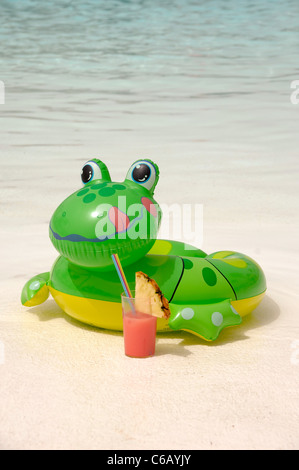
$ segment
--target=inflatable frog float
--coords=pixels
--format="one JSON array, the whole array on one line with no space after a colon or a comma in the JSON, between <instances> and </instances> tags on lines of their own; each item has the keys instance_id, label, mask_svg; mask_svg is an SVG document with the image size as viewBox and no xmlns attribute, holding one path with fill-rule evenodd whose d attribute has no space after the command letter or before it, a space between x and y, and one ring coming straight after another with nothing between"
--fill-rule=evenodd
<instances>
[{"instance_id":1,"label":"inflatable frog float","mask_svg":"<svg viewBox=\"0 0 299 470\"><path fill-rule=\"evenodd\" d=\"M159 177L158 165L147 159L136 161L130 168L123 182L112 182L107 166L99 159L92 159L83 166L81 177L84 187L76 191L61 203L52 216L49 227L50 239L59 254L50 272L45 272L32 277L24 286L21 297L22 304L29 307L44 303L50 293L65 313L82 322L105 329L122 330L121 294L123 290L113 263L112 254L117 252L129 284L135 282L135 273L140 270L154 279L169 302L171 314L168 319L158 319L157 331L186 330L208 341L215 340L223 328L240 324L244 315L248 314L261 302L266 290L266 281L261 267L251 258L243 254L231 251L219 251L208 255L195 247L179 242L156 239L162 215L161 210L153 196Z\"/></svg>"}]
</instances>

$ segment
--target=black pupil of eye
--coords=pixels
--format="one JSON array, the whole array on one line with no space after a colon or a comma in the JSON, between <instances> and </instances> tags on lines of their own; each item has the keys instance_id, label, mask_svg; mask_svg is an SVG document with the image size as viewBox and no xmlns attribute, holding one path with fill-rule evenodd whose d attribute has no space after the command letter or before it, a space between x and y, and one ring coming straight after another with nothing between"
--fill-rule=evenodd
<instances>
[{"instance_id":1,"label":"black pupil of eye","mask_svg":"<svg viewBox=\"0 0 299 470\"><path fill-rule=\"evenodd\" d=\"M88 164L84 166L81 173L81 178L83 183L86 183L92 179L93 171L92 166Z\"/></svg>"},{"instance_id":2,"label":"black pupil of eye","mask_svg":"<svg viewBox=\"0 0 299 470\"><path fill-rule=\"evenodd\" d=\"M132 176L135 181L139 182L143 182L147 181L150 176L150 169L148 165L144 164L137 164L132 173Z\"/></svg>"}]
</instances>

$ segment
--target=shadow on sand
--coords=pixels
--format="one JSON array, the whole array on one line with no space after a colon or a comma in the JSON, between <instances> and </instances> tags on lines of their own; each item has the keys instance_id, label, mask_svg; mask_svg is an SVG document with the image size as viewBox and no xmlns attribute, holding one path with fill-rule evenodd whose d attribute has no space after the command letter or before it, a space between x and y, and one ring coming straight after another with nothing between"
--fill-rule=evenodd
<instances>
[{"instance_id":1,"label":"shadow on sand","mask_svg":"<svg viewBox=\"0 0 299 470\"><path fill-rule=\"evenodd\" d=\"M170 354L180 356L187 356L191 353L186 347L199 344L208 347L217 347L232 342L246 340L248 337L245 332L259 328L276 320L280 313L279 306L274 302L272 298L266 295L260 305L249 315L243 318L242 324L237 327L227 328L222 331L217 340L210 342L204 340L197 336L184 331L175 331L159 332L157 335L156 356ZM63 312L52 298L43 304L38 306L29 308L26 312L36 315L40 321L47 321L54 320L58 318L63 318L69 323L75 326L102 334L118 336L122 336L122 332L102 329L88 325L74 319ZM169 338L169 343L159 343L160 338L164 339ZM179 345L171 339L181 339Z\"/></svg>"}]
</instances>

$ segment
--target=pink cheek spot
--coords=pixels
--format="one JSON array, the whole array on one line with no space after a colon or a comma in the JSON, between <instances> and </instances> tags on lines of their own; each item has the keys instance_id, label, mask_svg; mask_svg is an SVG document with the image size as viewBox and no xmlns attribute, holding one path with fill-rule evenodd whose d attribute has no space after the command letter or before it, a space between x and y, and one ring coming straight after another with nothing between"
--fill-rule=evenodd
<instances>
[{"instance_id":1,"label":"pink cheek spot","mask_svg":"<svg viewBox=\"0 0 299 470\"><path fill-rule=\"evenodd\" d=\"M157 210L154 203L148 198L147 197L143 197L142 196L141 201L143 205L149 213L155 217L158 215Z\"/></svg>"},{"instance_id":2,"label":"pink cheek spot","mask_svg":"<svg viewBox=\"0 0 299 470\"><path fill-rule=\"evenodd\" d=\"M116 233L118 233L122 232L126 230L130 222L129 218L126 214L121 211L116 207L111 207L108 214L109 218L110 221L114 224L116 229Z\"/></svg>"}]
</instances>

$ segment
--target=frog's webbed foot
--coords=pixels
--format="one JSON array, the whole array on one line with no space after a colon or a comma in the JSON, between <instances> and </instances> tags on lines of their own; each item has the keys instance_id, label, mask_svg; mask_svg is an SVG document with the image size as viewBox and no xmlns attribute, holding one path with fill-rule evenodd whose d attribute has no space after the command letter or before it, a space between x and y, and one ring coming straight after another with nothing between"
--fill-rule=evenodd
<instances>
[{"instance_id":1,"label":"frog's webbed foot","mask_svg":"<svg viewBox=\"0 0 299 470\"><path fill-rule=\"evenodd\" d=\"M46 301L49 295L49 289L47 284L50 278L50 272L45 272L47 273L42 273L35 276L30 279L24 286L22 290L21 299L22 304L26 306L35 306L40 304Z\"/></svg>"},{"instance_id":2,"label":"frog's webbed foot","mask_svg":"<svg viewBox=\"0 0 299 470\"><path fill-rule=\"evenodd\" d=\"M215 340L223 329L229 326L239 325L242 321L241 317L231 304L231 301L228 299L223 301L207 304L185 305L180 305L171 303L170 307L171 311L171 315L169 321L169 327L175 330L185 330L198 335L207 341L211 341Z\"/></svg>"}]
</instances>

